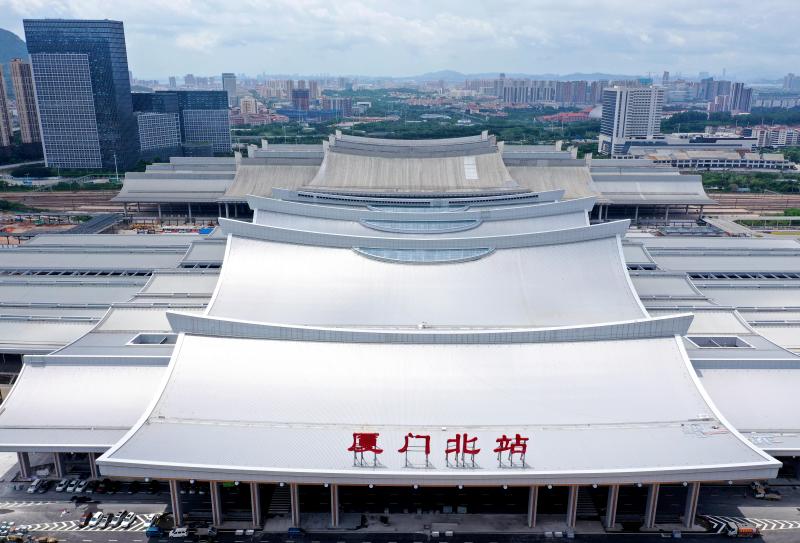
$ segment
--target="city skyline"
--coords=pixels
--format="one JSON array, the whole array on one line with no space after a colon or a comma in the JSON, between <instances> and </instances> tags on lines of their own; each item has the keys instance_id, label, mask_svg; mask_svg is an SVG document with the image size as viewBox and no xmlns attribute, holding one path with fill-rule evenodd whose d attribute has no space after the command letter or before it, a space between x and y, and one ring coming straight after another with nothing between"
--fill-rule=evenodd
<instances>
[{"instance_id":1,"label":"city skyline","mask_svg":"<svg viewBox=\"0 0 800 543\"><path fill-rule=\"evenodd\" d=\"M519 2L487 5L449 2L392 4L359 0L333 4L312 0L294 3L287 0L229 5L215 1L175 1L115 2L112 7L96 1L77 2L0 0L0 26L22 36L22 19L47 17L116 19L125 22L131 69L137 76L160 79L190 73L345 74L404 77L442 70L476 73L504 71L508 73L559 74L600 72L639 75L665 70L693 77L703 71L743 80L776 79L800 65L800 47L790 19L781 15L792 6L785 0L762 1L757 12L733 5L741 2L700 4L682 0L675 0L654 11L652 7L616 0L597 2L568 0L556 6ZM786 45L777 56L771 43Z\"/></svg>"}]
</instances>

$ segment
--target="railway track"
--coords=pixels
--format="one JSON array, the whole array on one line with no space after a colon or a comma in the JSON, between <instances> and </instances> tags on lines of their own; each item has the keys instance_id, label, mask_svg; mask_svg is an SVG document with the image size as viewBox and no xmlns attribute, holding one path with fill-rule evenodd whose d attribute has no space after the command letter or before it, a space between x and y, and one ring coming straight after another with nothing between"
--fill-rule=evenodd
<instances>
[{"instance_id":1,"label":"railway track","mask_svg":"<svg viewBox=\"0 0 800 543\"><path fill-rule=\"evenodd\" d=\"M116 195L117 191L100 190L96 191L24 191L0 192L0 199L23 204L27 206L55 212L63 212L76 211L89 213L104 212L122 212L123 206L110 200Z\"/></svg>"},{"instance_id":2,"label":"railway track","mask_svg":"<svg viewBox=\"0 0 800 543\"><path fill-rule=\"evenodd\" d=\"M800 208L800 194L755 194L709 193L710 197L718 202L718 206L710 206L706 209L709 214L750 213L781 213L788 208Z\"/></svg>"}]
</instances>

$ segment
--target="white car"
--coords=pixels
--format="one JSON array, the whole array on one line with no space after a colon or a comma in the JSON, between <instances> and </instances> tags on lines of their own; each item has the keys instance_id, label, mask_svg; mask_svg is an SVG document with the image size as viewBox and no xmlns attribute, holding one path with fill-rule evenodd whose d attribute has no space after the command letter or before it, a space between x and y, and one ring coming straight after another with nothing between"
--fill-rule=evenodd
<instances>
[{"instance_id":1,"label":"white car","mask_svg":"<svg viewBox=\"0 0 800 543\"><path fill-rule=\"evenodd\" d=\"M125 516L120 525L123 529L127 529L130 528L136 518L136 516L134 512L128 512Z\"/></svg>"},{"instance_id":2,"label":"white car","mask_svg":"<svg viewBox=\"0 0 800 543\"><path fill-rule=\"evenodd\" d=\"M184 538L188 537L188 527L178 527L172 529L169 533L169 538Z\"/></svg>"},{"instance_id":3,"label":"white car","mask_svg":"<svg viewBox=\"0 0 800 543\"><path fill-rule=\"evenodd\" d=\"M65 491L70 481L69 479L63 479L59 481L60 482L56 485L55 490L57 492L61 492Z\"/></svg>"},{"instance_id":4,"label":"white car","mask_svg":"<svg viewBox=\"0 0 800 543\"><path fill-rule=\"evenodd\" d=\"M97 527L104 515L103 513L98 511L99 512L94 513L91 518L88 524L89 527Z\"/></svg>"},{"instance_id":5,"label":"white car","mask_svg":"<svg viewBox=\"0 0 800 543\"><path fill-rule=\"evenodd\" d=\"M86 480L79 480L79 481L75 489L76 494L77 493L84 492L88 485L89 481L88 479Z\"/></svg>"},{"instance_id":6,"label":"white car","mask_svg":"<svg viewBox=\"0 0 800 543\"><path fill-rule=\"evenodd\" d=\"M114 528L119 527L124 519L125 515L126 515L127 511L123 510L119 511L118 511L113 520L111 523L111 527Z\"/></svg>"},{"instance_id":7,"label":"white car","mask_svg":"<svg viewBox=\"0 0 800 543\"><path fill-rule=\"evenodd\" d=\"M72 493L76 492L76 488L80 481L79 479L75 479L70 481L66 489L67 492Z\"/></svg>"},{"instance_id":8,"label":"white car","mask_svg":"<svg viewBox=\"0 0 800 543\"><path fill-rule=\"evenodd\" d=\"M38 489L43 483L43 479L35 478L31 483L27 489L27 493L35 493Z\"/></svg>"}]
</instances>

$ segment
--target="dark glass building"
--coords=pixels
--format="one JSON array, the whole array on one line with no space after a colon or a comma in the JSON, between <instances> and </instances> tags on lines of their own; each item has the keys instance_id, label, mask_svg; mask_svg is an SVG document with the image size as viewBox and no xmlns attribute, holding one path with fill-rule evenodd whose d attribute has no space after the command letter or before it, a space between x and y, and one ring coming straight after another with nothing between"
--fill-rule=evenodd
<instances>
[{"instance_id":1,"label":"dark glass building","mask_svg":"<svg viewBox=\"0 0 800 543\"><path fill-rule=\"evenodd\" d=\"M113 170L116 164L121 170L134 166L140 157L137 127L133 112L123 22L107 20L75 20L45 19L23 21L27 45L31 58L42 132L42 138L46 162L51 167L90 169L97 168Z\"/></svg>"},{"instance_id":2,"label":"dark glass building","mask_svg":"<svg viewBox=\"0 0 800 543\"><path fill-rule=\"evenodd\" d=\"M133 108L136 113L175 114L179 122L181 140L185 149L190 146L193 156L197 156L198 149L206 150L209 155L230 153L231 149L230 127L227 91L158 91L151 93L133 93ZM147 130L142 124L143 116L139 114L140 125L139 130L140 139L159 140L161 135L152 133L152 130L162 131L163 125L151 124ZM142 150L147 146L143 143Z\"/></svg>"}]
</instances>

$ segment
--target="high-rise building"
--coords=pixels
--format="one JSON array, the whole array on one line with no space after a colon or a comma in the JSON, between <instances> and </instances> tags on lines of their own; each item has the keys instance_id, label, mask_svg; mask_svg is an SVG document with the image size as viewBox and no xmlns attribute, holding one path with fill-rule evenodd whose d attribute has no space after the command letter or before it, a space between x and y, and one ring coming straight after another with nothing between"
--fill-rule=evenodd
<instances>
[{"instance_id":1,"label":"high-rise building","mask_svg":"<svg viewBox=\"0 0 800 543\"><path fill-rule=\"evenodd\" d=\"M6 147L10 146L13 140L13 130L11 120L11 115L7 97L5 80L4 78L2 65L0 63L0 147Z\"/></svg>"},{"instance_id":2,"label":"high-rise building","mask_svg":"<svg viewBox=\"0 0 800 543\"><path fill-rule=\"evenodd\" d=\"M668 71L664 71L662 77L662 84L663 86L667 86L669 84L670 80L670 72Z\"/></svg>"},{"instance_id":3,"label":"high-rise building","mask_svg":"<svg viewBox=\"0 0 800 543\"><path fill-rule=\"evenodd\" d=\"M744 87L744 83L737 82L731 85L730 94L731 97L730 104L731 111L735 113L749 113L751 109L752 89Z\"/></svg>"},{"instance_id":4,"label":"high-rise building","mask_svg":"<svg viewBox=\"0 0 800 543\"><path fill-rule=\"evenodd\" d=\"M320 99L319 82L315 80L311 80L308 82L308 86L310 93L310 100L315 101Z\"/></svg>"},{"instance_id":5,"label":"high-rise building","mask_svg":"<svg viewBox=\"0 0 800 543\"><path fill-rule=\"evenodd\" d=\"M240 101L241 115L251 115L257 113L257 102L255 98L251 96L243 96Z\"/></svg>"},{"instance_id":6,"label":"high-rise building","mask_svg":"<svg viewBox=\"0 0 800 543\"><path fill-rule=\"evenodd\" d=\"M231 145L230 124L227 93L223 91L178 91L178 103L181 119L182 140L188 144L210 144L215 153L230 153Z\"/></svg>"},{"instance_id":7,"label":"high-rise building","mask_svg":"<svg viewBox=\"0 0 800 543\"><path fill-rule=\"evenodd\" d=\"M35 85L45 160L48 166L85 169L127 169L137 163L139 145L137 128L132 109L130 84L123 23L118 21L96 20L27 19L23 22Z\"/></svg>"},{"instance_id":8,"label":"high-rise building","mask_svg":"<svg viewBox=\"0 0 800 543\"><path fill-rule=\"evenodd\" d=\"M293 109L300 111L309 111L309 90L302 88L298 88L291 91L291 97Z\"/></svg>"},{"instance_id":9,"label":"high-rise building","mask_svg":"<svg viewBox=\"0 0 800 543\"><path fill-rule=\"evenodd\" d=\"M178 143L184 145L184 152L187 146L195 148L199 146L210 149L215 153L229 153L231 149L230 124L227 93L223 91L157 91L153 93L133 93L134 110L141 113L153 113L172 116L174 120L170 120L165 117L149 117L145 119L146 140L156 145L171 144L176 140L172 131L176 122L179 129ZM163 158L164 150L153 151L149 154L157 154ZM144 129L140 123L139 130Z\"/></svg>"},{"instance_id":10,"label":"high-rise building","mask_svg":"<svg viewBox=\"0 0 800 543\"><path fill-rule=\"evenodd\" d=\"M41 141L33 78L31 65L19 59L13 59L10 64L11 77L15 93L22 143L32 143Z\"/></svg>"},{"instance_id":11,"label":"high-rise building","mask_svg":"<svg viewBox=\"0 0 800 543\"><path fill-rule=\"evenodd\" d=\"M325 110L330 110L335 111L342 116L352 116L352 97L329 97L327 96L322 98L322 108Z\"/></svg>"},{"instance_id":12,"label":"high-rise building","mask_svg":"<svg viewBox=\"0 0 800 543\"><path fill-rule=\"evenodd\" d=\"M237 91L237 86L236 75L233 73L222 73L222 86L224 91L227 92L228 98L228 106L232 107L236 106L238 102Z\"/></svg>"},{"instance_id":13,"label":"high-rise building","mask_svg":"<svg viewBox=\"0 0 800 543\"><path fill-rule=\"evenodd\" d=\"M184 86L194 88L192 87L196 87L196 80L194 75L192 74L186 74L184 77Z\"/></svg>"},{"instance_id":14,"label":"high-rise building","mask_svg":"<svg viewBox=\"0 0 800 543\"><path fill-rule=\"evenodd\" d=\"M170 76L169 79L169 88L173 89L177 88L177 86L176 77L172 76Z\"/></svg>"},{"instance_id":15,"label":"high-rise building","mask_svg":"<svg viewBox=\"0 0 800 543\"><path fill-rule=\"evenodd\" d=\"M653 140L661 136L660 125L664 99L664 88L659 86L637 87L614 86L603 91L601 130L599 137L599 152L608 155L618 155L624 153L625 143L632 140Z\"/></svg>"}]
</instances>

